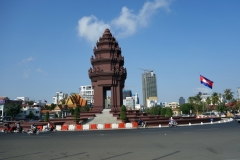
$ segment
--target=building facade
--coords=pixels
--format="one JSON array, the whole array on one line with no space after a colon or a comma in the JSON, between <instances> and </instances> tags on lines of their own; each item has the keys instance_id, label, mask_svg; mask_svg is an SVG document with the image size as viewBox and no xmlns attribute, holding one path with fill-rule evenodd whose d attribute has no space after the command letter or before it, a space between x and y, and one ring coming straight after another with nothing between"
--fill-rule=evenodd
<instances>
[{"instance_id":1,"label":"building facade","mask_svg":"<svg viewBox=\"0 0 240 160\"><path fill-rule=\"evenodd\" d=\"M179 100L179 105L181 105L185 103L185 99L182 97L180 97Z\"/></svg>"},{"instance_id":2,"label":"building facade","mask_svg":"<svg viewBox=\"0 0 240 160\"><path fill-rule=\"evenodd\" d=\"M0 118L5 117L3 116L8 116L6 112L6 109L7 105L12 105L10 104L18 105L22 105L22 100L11 100L7 97L0 97Z\"/></svg>"},{"instance_id":3,"label":"building facade","mask_svg":"<svg viewBox=\"0 0 240 160\"><path fill-rule=\"evenodd\" d=\"M168 107L173 108L171 109L178 108L179 104L180 103L174 102L170 102L169 104L168 102Z\"/></svg>"},{"instance_id":4,"label":"building facade","mask_svg":"<svg viewBox=\"0 0 240 160\"><path fill-rule=\"evenodd\" d=\"M154 71L145 71L142 75L142 85L143 101L143 105L146 106L147 106L147 99L149 99L149 97L158 97L157 94L157 84L156 75L152 72Z\"/></svg>"},{"instance_id":5,"label":"building facade","mask_svg":"<svg viewBox=\"0 0 240 160\"><path fill-rule=\"evenodd\" d=\"M67 99L68 95L68 94L61 92L56 92L56 94L53 98L52 103L54 104L58 104L59 102L60 101L64 99Z\"/></svg>"},{"instance_id":6,"label":"building facade","mask_svg":"<svg viewBox=\"0 0 240 160\"><path fill-rule=\"evenodd\" d=\"M146 107L148 108L156 106L158 101L157 97L149 97L147 100L147 106Z\"/></svg>"},{"instance_id":7,"label":"building facade","mask_svg":"<svg viewBox=\"0 0 240 160\"><path fill-rule=\"evenodd\" d=\"M139 98L137 93L136 93L131 97L133 97L135 101L135 105L138 104L139 104Z\"/></svg>"},{"instance_id":8,"label":"building facade","mask_svg":"<svg viewBox=\"0 0 240 160\"><path fill-rule=\"evenodd\" d=\"M94 104L94 90L92 86L91 85L87 85L85 86L80 86L79 91L79 93L82 98L87 100L87 104L90 106L93 106Z\"/></svg>"},{"instance_id":9,"label":"building facade","mask_svg":"<svg viewBox=\"0 0 240 160\"><path fill-rule=\"evenodd\" d=\"M123 90L123 99L126 99L126 97L132 97L132 91L130 90Z\"/></svg>"},{"instance_id":10,"label":"building facade","mask_svg":"<svg viewBox=\"0 0 240 160\"><path fill-rule=\"evenodd\" d=\"M237 94L237 99L240 100L240 88L239 86L236 90Z\"/></svg>"},{"instance_id":11,"label":"building facade","mask_svg":"<svg viewBox=\"0 0 240 160\"><path fill-rule=\"evenodd\" d=\"M127 98L123 99L123 105L125 105L128 110L135 110L135 99L132 97L125 97Z\"/></svg>"}]
</instances>

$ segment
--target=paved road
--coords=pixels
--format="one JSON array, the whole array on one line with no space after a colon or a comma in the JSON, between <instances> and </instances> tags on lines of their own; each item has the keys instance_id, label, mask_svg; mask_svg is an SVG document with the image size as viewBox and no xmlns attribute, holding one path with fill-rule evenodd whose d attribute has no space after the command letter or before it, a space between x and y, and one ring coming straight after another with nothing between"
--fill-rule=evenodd
<instances>
[{"instance_id":1,"label":"paved road","mask_svg":"<svg viewBox=\"0 0 240 160\"><path fill-rule=\"evenodd\" d=\"M57 132L55 133L41 133L37 136L17 133L9 134L0 133L0 160L64 160L130 160L180 160L184 159L195 160L240 160L240 124L234 121L233 122L194 126L182 126L174 128L167 128L129 129L120 130L84 131Z\"/></svg>"}]
</instances>

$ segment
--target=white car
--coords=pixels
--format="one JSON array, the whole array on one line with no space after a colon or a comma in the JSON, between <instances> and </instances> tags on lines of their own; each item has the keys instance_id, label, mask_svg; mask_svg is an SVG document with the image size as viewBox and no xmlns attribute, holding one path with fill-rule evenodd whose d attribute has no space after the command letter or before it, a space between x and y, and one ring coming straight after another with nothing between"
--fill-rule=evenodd
<instances>
[{"instance_id":1,"label":"white car","mask_svg":"<svg viewBox=\"0 0 240 160\"><path fill-rule=\"evenodd\" d=\"M235 116L235 120L239 122L240 124L240 114L236 114Z\"/></svg>"}]
</instances>

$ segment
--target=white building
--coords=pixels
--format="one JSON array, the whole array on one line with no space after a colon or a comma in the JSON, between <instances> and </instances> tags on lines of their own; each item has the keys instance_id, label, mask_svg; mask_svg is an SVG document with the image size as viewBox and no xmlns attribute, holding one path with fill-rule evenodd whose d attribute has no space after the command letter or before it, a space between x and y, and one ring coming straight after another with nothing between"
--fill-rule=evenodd
<instances>
[{"instance_id":1,"label":"white building","mask_svg":"<svg viewBox=\"0 0 240 160\"><path fill-rule=\"evenodd\" d=\"M54 104L58 104L60 100L65 99L67 99L68 95L68 94L61 92L56 92L56 94L53 98L52 104L53 103Z\"/></svg>"},{"instance_id":2,"label":"white building","mask_svg":"<svg viewBox=\"0 0 240 160\"><path fill-rule=\"evenodd\" d=\"M156 104L163 107L167 107L168 105L168 103L166 102L159 102Z\"/></svg>"},{"instance_id":3,"label":"white building","mask_svg":"<svg viewBox=\"0 0 240 160\"><path fill-rule=\"evenodd\" d=\"M87 104L91 106L92 105L94 105L94 90L92 86L90 85L86 85L88 86L80 86L79 91L80 96L85 99L87 100Z\"/></svg>"},{"instance_id":4,"label":"white building","mask_svg":"<svg viewBox=\"0 0 240 160\"><path fill-rule=\"evenodd\" d=\"M22 100L23 102L24 105L26 101L27 103L29 101L29 97L18 97L14 100Z\"/></svg>"},{"instance_id":5,"label":"white building","mask_svg":"<svg viewBox=\"0 0 240 160\"><path fill-rule=\"evenodd\" d=\"M237 99L240 100L240 88L239 86L236 90L237 94Z\"/></svg>"},{"instance_id":6,"label":"white building","mask_svg":"<svg viewBox=\"0 0 240 160\"><path fill-rule=\"evenodd\" d=\"M146 100L146 104L147 108L153 107L157 105L158 101L158 98L156 97L150 97Z\"/></svg>"},{"instance_id":7,"label":"white building","mask_svg":"<svg viewBox=\"0 0 240 160\"><path fill-rule=\"evenodd\" d=\"M177 102L170 102L169 104L168 102L168 107L173 108L171 109L176 108L179 106L179 103Z\"/></svg>"},{"instance_id":8,"label":"white building","mask_svg":"<svg viewBox=\"0 0 240 160\"><path fill-rule=\"evenodd\" d=\"M138 104L139 104L139 98L137 92L134 96L133 94L133 97L135 101L135 105Z\"/></svg>"},{"instance_id":9,"label":"white building","mask_svg":"<svg viewBox=\"0 0 240 160\"><path fill-rule=\"evenodd\" d=\"M41 111L42 103L34 103L33 106L25 105L27 106L22 107L21 111L20 112L16 117L16 119L25 119L26 115L27 117L31 112L35 115L33 116L40 118L41 114Z\"/></svg>"},{"instance_id":10,"label":"white building","mask_svg":"<svg viewBox=\"0 0 240 160\"><path fill-rule=\"evenodd\" d=\"M131 110L135 110L135 101L134 97L126 97L126 99L123 99L123 105L125 105L127 109Z\"/></svg>"},{"instance_id":11,"label":"white building","mask_svg":"<svg viewBox=\"0 0 240 160\"><path fill-rule=\"evenodd\" d=\"M209 97L211 100L211 95L209 94L204 94L204 92L201 96L202 100L200 101L205 102L207 101L205 100ZM223 102L224 100L223 96L222 95L219 99L220 102ZM213 103L209 104L212 105L212 104Z\"/></svg>"}]
</instances>

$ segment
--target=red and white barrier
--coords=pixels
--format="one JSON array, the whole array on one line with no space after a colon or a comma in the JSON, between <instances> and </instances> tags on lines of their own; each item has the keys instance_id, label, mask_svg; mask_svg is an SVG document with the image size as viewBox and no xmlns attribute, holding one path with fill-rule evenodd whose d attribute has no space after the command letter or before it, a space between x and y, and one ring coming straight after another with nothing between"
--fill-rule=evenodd
<instances>
[{"instance_id":1,"label":"red and white barrier","mask_svg":"<svg viewBox=\"0 0 240 160\"><path fill-rule=\"evenodd\" d=\"M112 123L100 124L88 124L80 125L82 124L77 124L61 125L63 126L59 125L56 125L56 130L61 131L65 131L70 130L68 131L83 130L99 130L116 129L128 129L137 128L138 126L137 122L132 122L134 123L114 123L110 124Z\"/></svg>"}]
</instances>

